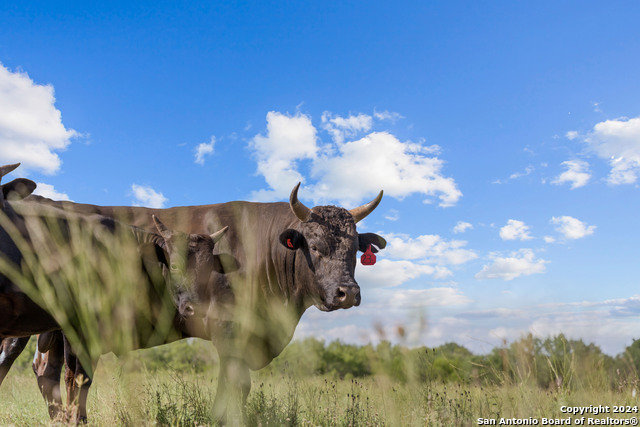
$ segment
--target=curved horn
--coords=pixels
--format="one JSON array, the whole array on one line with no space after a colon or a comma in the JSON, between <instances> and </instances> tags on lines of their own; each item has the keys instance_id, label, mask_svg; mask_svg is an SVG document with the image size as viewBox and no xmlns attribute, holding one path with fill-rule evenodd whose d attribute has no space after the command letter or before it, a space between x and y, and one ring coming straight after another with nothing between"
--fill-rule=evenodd
<instances>
[{"instance_id":1,"label":"curved horn","mask_svg":"<svg viewBox=\"0 0 640 427\"><path fill-rule=\"evenodd\" d=\"M373 210L377 207L381 200L383 195L383 191L381 190L376 198L370 202L366 204L356 208L352 209L349 211L353 217L356 223L360 221L370 214Z\"/></svg>"},{"instance_id":2,"label":"curved horn","mask_svg":"<svg viewBox=\"0 0 640 427\"><path fill-rule=\"evenodd\" d=\"M213 241L215 243L219 241L228 230L229 228L229 226L225 226L225 227L218 231L210 235L210 237Z\"/></svg>"},{"instance_id":3,"label":"curved horn","mask_svg":"<svg viewBox=\"0 0 640 427\"><path fill-rule=\"evenodd\" d=\"M0 180L1 182L1 178L14 170L21 164L19 163L15 163L17 164L12 164L8 165L0 166Z\"/></svg>"},{"instance_id":4,"label":"curved horn","mask_svg":"<svg viewBox=\"0 0 640 427\"><path fill-rule=\"evenodd\" d=\"M295 215L300 221L305 222L309 217L311 213L311 210L299 201L297 196L298 190L301 184L300 181L294 188L291 193L290 198L290 206L292 211Z\"/></svg>"},{"instance_id":5,"label":"curved horn","mask_svg":"<svg viewBox=\"0 0 640 427\"><path fill-rule=\"evenodd\" d=\"M153 214L152 213L152 218L157 230L158 230L159 234L165 239L169 239L171 237L172 233L159 219L158 217Z\"/></svg>"}]
</instances>

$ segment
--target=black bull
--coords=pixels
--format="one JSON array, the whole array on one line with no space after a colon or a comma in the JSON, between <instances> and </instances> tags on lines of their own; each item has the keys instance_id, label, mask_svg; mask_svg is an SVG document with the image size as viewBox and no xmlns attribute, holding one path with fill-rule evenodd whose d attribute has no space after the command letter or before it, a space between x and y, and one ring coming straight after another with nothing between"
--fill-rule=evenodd
<instances>
[{"instance_id":1,"label":"black bull","mask_svg":"<svg viewBox=\"0 0 640 427\"><path fill-rule=\"evenodd\" d=\"M101 250L82 254L84 259L89 259L96 265L109 260L115 260L119 267L128 266L127 274L117 277L125 280L120 289L129 292L110 294L116 301L125 295L134 296L139 289L145 295L118 311L129 319L129 325L133 331L127 343L104 342L98 351L104 352L158 345L187 336L191 324L197 331L202 320L196 320L193 302L197 299L193 294L194 288L210 283L213 276L222 276L215 268L213 248L215 244L227 231L227 227L211 235L186 234L170 230L154 216L150 217L158 233L152 233L97 214L86 215L62 210L45 204L17 202L36 188L35 183L25 179L18 179L0 186L0 256L3 266L0 275L0 338L5 338L0 347L0 382L31 334L56 332L62 324L57 321L62 320L77 338L76 342L92 366L97 359L97 350L86 354L86 336L79 320L82 316L79 297L87 286L101 288L104 282L96 283L104 276L94 275L94 283L82 283L75 289L69 271L88 267L77 263L78 247L116 248L112 258L100 257ZM35 277L43 277L42 273L53 278L56 285L45 290L56 292L48 298L39 294L44 289ZM49 402L58 403L50 380L48 384L40 384L42 392ZM14 169L19 165L0 166L0 177ZM56 303L58 291L70 297ZM91 307L85 311L92 317L95 313ZM57 408L51 407L50 412L53 417ZM118 309L107 303L107 310ZM23 285L31 289L28 296ZM50 304L51 309L42 309ZM59 389L59 369L57 381ZM37 304L32 298L40 300Z\"/></svg>"},{"instance_id":2,"label":"black bull","mask_svg":"<svg viewBox=\"0 0 640 427\"><path fill-rule=\"evenodd\" d=\"M205 320L196 336L212 340L217 348L220 359L220 373L213 414L220 419L225 418L230 395L237 392L229 389L238 388L242 401L246 401L250 386L249 370L261 369L278 356L291 339L303 312L313 304L323 312L360 305L361 300L360 289L354 278L357 250L364 251L369 247L375 252L386 245L384 238L372 233L357 234L356 223L374 210L382 198L382 191L372 202L349 211L336 206L319 206L309 209L297 200L298 184L292 191L289 203L267 203L233 202L212 205L155 209L136 207L109 207L53 201L33 195L23 202L51 205L82 214L101 214L147 230L154 226L149 220L152 214L161 216L168 227L188 233L199 233L205 230L229 226L227 236L216 247L225 279L198 290L199 311Z\"/></svg>"}]
</instances>

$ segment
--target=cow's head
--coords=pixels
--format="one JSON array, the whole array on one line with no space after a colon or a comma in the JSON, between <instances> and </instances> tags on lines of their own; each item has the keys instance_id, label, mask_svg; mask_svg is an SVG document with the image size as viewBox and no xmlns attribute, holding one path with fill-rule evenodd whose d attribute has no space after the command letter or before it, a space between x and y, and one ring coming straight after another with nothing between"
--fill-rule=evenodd
<instances>
[{"instance_id":1,"label":"cow's head","mask_svg":"<svg viewBox=\"0 0 640 427\"><path fill-rule=\"evenodd\" d=\"M381 237L372 233L359 234L356 230L356 223L363 219L375 209L381 200L383 194L382 190L374 200L360 207L350 210L334 206L319 206L309 209L299 201L297 195L300 183L292 190L290 198L291 209L300 222L297 227L285 230L280 236L280 243L290 250L301 251L304 255L311 274L311 283L307 293L311 295L312 303L323 312L360 305L361 299L360 289L354 278L357 254L358 250L364 252L370 245L374 253L386 246L386 241Z\"/></svg>"},{"instance_id":2,"label":"cow's head","mask_svg":"<svg viewBox=\"0 0 640 427\"><path fill-rule=\"evenodd\" d=\"M159 234L163 240L161 245L166 254L166 261L163 265L165 276L170 282L170 287L174 297L174 301L181 316L190 317L196 314L196 308L199 304L198 297L198 291L206 288L214 274L220 274L216 268L219 263L215 262L214 249L215 244L228 231L228 226L210 235L202 234L189 234L169 229L153 214L152 218Z\"/></svg>"},{"instance_id":3,"label":"cow's head","mask_svg":"<svg viewBox=\"0 0 640 427\"><path fill-rule=\"evenodd\" d=\"M4 205L4 200L19 200L24 198L31 194L36 189L36 183L26 178L18 178L0 186L0 207ZM0 183L4 175L6 175L18 167L20 163L15 164L0 166Z\"/></svg>"}]
</instances>

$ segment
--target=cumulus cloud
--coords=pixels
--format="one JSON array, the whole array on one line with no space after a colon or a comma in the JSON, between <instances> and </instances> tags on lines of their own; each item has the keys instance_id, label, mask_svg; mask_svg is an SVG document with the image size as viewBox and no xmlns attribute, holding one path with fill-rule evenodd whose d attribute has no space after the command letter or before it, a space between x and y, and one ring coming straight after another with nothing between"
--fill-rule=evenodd
<instances>
[{"instance_id":1,"label":"cumulus cloud","mask_svg":"<svg viewBox=\"0 0 640 427\"><path fill-rule=\"evenodd\" d=\"M205 157L213 154L214 150L215 140L215 136L212 136L209 143L202 143L198 145L195 149L195 163L202 165L204 165L205 161Z\"/></svg>"},{"instance_id":2,"label":"cumulus cloud","mask_svg":"<svg viewBox=\"0 0 640 427\"><path fill-rule=\"evenodd\" d=\"M332 135L333 140L337 143L342 143L346 137L353 137L362 132L366 132L371 130L373 122L373 118L367 114L350 115L347 117L335 116L328 112L323 112L321 119L323 128Z\"/></svg>"},{"instance_id":3,"label":"cumulus cloud","mask_svg":"<svg viewBox=\"0 0 640 427\"><path fill-rule=\"evenodd\" d=\"M131 189L133 193L134 199L133 206L143 206L153 208L163 208L168 200L162 193L158 192L149 186L143 186L135 184L132 184Z\"/></svg>"},{"instance_id":4,"label":"cumulus cloud","mask_svg":"<svg viewBox=\"0 0 640 427\"><path fill-rule=\"evenodd\" d=\"M267 130L266 135L259 134L254 137L250 143L250 148L254 151L258 164L258 173L264 177L271 190L259 190L252 194L252 198L259 201L267 201L286 198L295 184L304 180L298 169L297 161L308 159L314 159L318 150L316 129L311 122L311 118L303 114L299 113L293 116L273 111L267 114Z\"/></svg>"},{"instance_id":5,"label":"cumulus cloud","mask_svg":"<svg viewBox=\"0 0 640 427\"><path fill-rule=\"evenodd\" d=\"M579 137L579 133L576 131L568 131L565 135L567 139L572 140L573 140Z\"/></svg>"},{"instance_id":6,"label":"cumulus cloud","mask_svg":"<svg viewBox=\"0 0 640 427\"><path fill-rule=\"evenodd\" d=\"M453 179L443 175L444 161L436 157L439 147L409 141L403 142L388 132L372 132L354 141L334 142L322 147L322 155L318 145L317 130L313 125L310 117L299 113L293 116L271 111L267 116L267 135L256 135L249 144L258 161L258 173L264 176L270 189L253 192L253 199L261 201L285 199L297 181L304 181L300 163L309 160L310 177L317 181L315 185L303 186L302 195L311 198L317 203L337 201L341 204L349 207L360 203L365 199L372 199L382 188L388 196L400 198L416 193L426 196L425 203L431 203L433 198L438 198L442 207L453 206L462 195ZM352 122L346 119L333 122L337 117L327 115L324 122L352 131L369 129L366 120L357 117Z\"/></svg>"},{"instance_id":7,"label":"cumulus cloud","mask_svg":"<svg viewBox=\"0 0 640 427\"><path fill-rule=\"evenodd\" d=\"M36 83L25 73L17 71L12 72L0 64L0 157L5 164L21 162L23 169L29 169L52 175L60 169L61 161L57 153L67 148L73 137L78 136L77 132L64 126L61 119L61 113L55 106L54 88L50 85L41 85Z\"/></svg>"},{"instance_id":8,"label":"cumulus cloud","mask_svg":"<svg viewBox=\"0 0 640 427\"><path fill-rule=\"evenodd\" d=\"M482 270L475 275L475 278L480 280L491 279L501 279L509 281L521 276L543 273L546 269L545 265L549 262L542 259L536 259L535 253L530 249L523 249L512 253L507 257L501 257L494 254L492 263L483 266Z\"/></svg>"},{"instance_id":9,"label":"cumulus cloud","mask_svg":"<svg viewBox=\"0 0 640 427\"><path fill-rule=\"evenodd\" d=\"M473 225L470 223L462 221L458 221L456 225L454 226L453 231L456 234L463 233L467 231L468 230L473 229Z\"/></svg>"},{"instance_id":10,"label":"cumulus cloud","mask_svg":"<svg viewBox=\"0 0 640 427\"><path fill-rule=\"evenodd\" d=\"M532 239L529 233L529 227L523 222L518 220L508 219L507 225L503 226L500 230L500 237L504 240L528 240Z\"/></svg>"},{"instance_id":11,"label":"cumulus cloud","mask_svg":"<svg viewBox=\"0 0 640 427\"><path fill-rule=\"evenodd\" d=\"M584 186L589 180L591 176L589 169L589 165L587 162L580 160L570 160L561 163L567 170L562 173L552 181L552 184L561 185L561 184L570 183L572 189L578 188Z\"/></svg>"},{"instance_id":12,"label":"cumulus cloud","mask_svg":"<svg viewBox=\"0 0 640 427\"><path fill-rule=\"evenodd\" d=\"M430 157L435 147L426 147L418 143L402 142L388 132L374 132L361 139L344 143L338 147L337 153L320 156L312 165L312 176L322 183L315 186L313 191L316 199L325 200L338 199L342 204L354 203L365 195L372 197L382 188L388 196L402 198L414 193L426 195L425 203L431 202L431 197L439 197L441 207L453 206L462 195L453 179L442 176L443 161L436 157Z\"/></svg>"},{"instance_id":13,"label":"cumulus cloud","mask_svg":"<svg viewBox=\"0 0 640 427\"><path fill-rule=\"evenodd\" d=\"M59 192L55 190L53 185L48 184L39 182L36 182L37 186L33 193L34 194L54 200L70 201L69 196L65 193Z\"/></svg>"},{"instance_id":14,"label":"cumulus cloud","mask_svg":"<svg viewBox=\"0 0 640 427\"><path fill-rule=\"evenodd\" d=\"M396 287L408 281L425 275L440 279L450 276L452 273L447 269L443 267L421 264L407 260L393 260L382 259L372 266L365 266L357 265L355 277L359 284L367 288L373 288Z\"/></svg>"},{"instance_id":15,"label":"cumulus cloud","mask_svg":"<svg viewBox=\"0 0 640 427\"><path fill-rule=\"evenodd\" d=\"M385 250L384 255L391 258L410 260L419 260L424 263L443 265L460 265L478 257L474 251L465 248L467 242L460 240L452 240L448 241L437 235L423 235L413 238L405 234L399 233L388 233L384 235L388 244Z\"/></svg>"},{"instance_id":16,"label":"cumulus cloud","mask_svg":"<svg viewBox=\"0 0 640 427\"><path fill-rule=\"evenodd\" d=\"M573 240L585 237L594 233L596 226L593 225L589 226L584 222L570 216L561 216L559 217L552 217L550 222L559 226L555 229L564 236L564 238Z\"/></svg>"},{"instance_id":17,"label":"cumulus cloud","mask_svg":"<svg viewBox=\"0 0 640 427\"><path fill-rule=\"evenodd\" d=\"M603 121L595 125L592 132L585 136L584 140L590 150L603 159L609 162L611 169L607 181L614 185L636 183L640 169L640 117L629 119L620 119Z\"/></svg>"},{"instance_id":18,"label":"cumulus cloud","mask_svg":"<svg viewBox=\"0 0 640 427\"><path fill-rule=\"evenodd\" d=\"M449 277L453 274L447 266L457 266L477 258L477 254L473 251L465 248L467 242L458 240L448 241L436 235L423 235L413 238L404 234L384 233L388 245L380 255L385 257L372 266L358 266L356 270L356 278L363 286L373 288L396 287L408 281L424 276L440 280Z\"/></svg>"}]
</instances>

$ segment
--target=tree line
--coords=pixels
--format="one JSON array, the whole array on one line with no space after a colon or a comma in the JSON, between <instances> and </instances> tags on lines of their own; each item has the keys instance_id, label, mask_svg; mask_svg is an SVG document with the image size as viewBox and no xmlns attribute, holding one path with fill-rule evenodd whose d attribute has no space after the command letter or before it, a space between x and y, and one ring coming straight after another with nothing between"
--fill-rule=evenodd
<instances>
[{"instance_id":1,"label":"tree line","mask_svg":"<svg viewBox=\"0 0 640 427\"><path fill-rule=\"evenodd\" d=\"M291 342L280 356L267 367L260 371L258 375L282 375L294 377L326 376L345 379L382 375L399 382L436 382L491 385L529 383L544 389L559 388L571 389L578 387L615 388L637 383L640 370L640 339L634 341L621 353L613 357L606 354L595 344L567 338L562 334L544 339L529 334L514 342L495 348L489 354L477 355L457 343L447 343L434 348L422 347L410 348L385 341L361 346L335 341L329 343L313 338ZM210 342L190 338L173 344L130 353L129 366L154 371L168 368L177 371L205 371L215 365L215 351ZM36 343L33 339L17 363L17 368L28 369Z\"/></svg>"}]
</instances>

